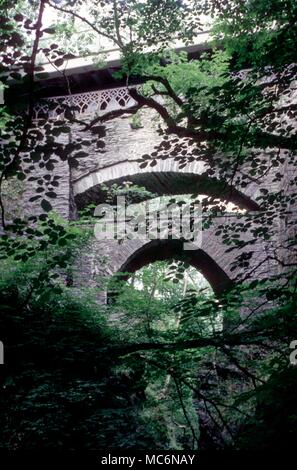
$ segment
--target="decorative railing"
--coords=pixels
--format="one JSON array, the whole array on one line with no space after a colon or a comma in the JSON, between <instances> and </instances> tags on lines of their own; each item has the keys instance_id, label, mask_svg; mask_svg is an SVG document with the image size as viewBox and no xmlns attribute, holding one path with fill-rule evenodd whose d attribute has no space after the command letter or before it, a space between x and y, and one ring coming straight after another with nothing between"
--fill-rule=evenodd
<instances>
[{"instance_id":1,"label":"decorative railing","mask_svg":"<svg viewBox=\"0 0 297 470\"><path fill-rule=\"evenodd\" d=\"M97 91L88 92L77 94L47 98L36 104L35 109L35 119L42 119L46 118L51 119L64 119L66 110L74 112L75 116L91 115L98 116L102 115L108 112L120 109L127 109L136 104L135 100L130 95L127 87L115 88Z\"/></svg>"}]
</instances>

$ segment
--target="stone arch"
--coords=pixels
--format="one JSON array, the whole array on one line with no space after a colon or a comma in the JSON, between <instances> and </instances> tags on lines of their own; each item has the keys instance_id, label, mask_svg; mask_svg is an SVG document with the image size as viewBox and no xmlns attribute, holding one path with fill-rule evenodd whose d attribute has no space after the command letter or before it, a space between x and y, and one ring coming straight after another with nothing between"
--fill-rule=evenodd
<instances>
[{"instance_id":1,"label":"stone arch","mask_svg":"<svg viewBox=\"0 0 297 470\"><path fill-rule=\"evenodd\" d=\"M220 295L229 290L233 284L231 279L213 258L202 249L186 251L183 250L183 240L151 240L134 251L118 269L117 273L124 273L120 280L126 280L130 275L125 273L132 273L151 263L157 261L174 259L179 260L183 259L202 273L211 286L216 295Z\"/></svg>"},{"instance_id":2,"label":"stone arch","mask_svg":"<svg viewBox=\"0 0 297 470\"><path fill-rule=\"evenodd\" d=\"M92 286L98 289L98 299L100 303L106 303L107 292L106 287L109 279L121 272L132 272L144 265L148 260L153 261L177 256L182 253L191 258L189 263L194 266L204 275L217 295L221 294L239 280L243 272L243 268L237 264L235 270L233 264L238 255L245 251L245 247L234 247L226 246L221 234L217 234L218 228L225 221L215 218L211 226L203 230L201 239L197 250L184 250L183 240L179 239L169 240L158 240L128 239L124 240L120 243L113 239L100 239L92 238L86 248L76 260L74 274L74 285L81 286ZM252 260L252 267L255 263L250 280L265 276L269 268L265 259L266 254L264 242L260 239L255 242L253 237L247 233L244 238L247 242L251 239L253 243L254 256ZM224 219L227 224L231 220L227 215Z\"/></svg>"},{"instance_id":3,"label":"stone arch","mask_svg":"<svg viewBox=\"0 0 297 470\"><path fill-rule=\"evenodd\" d=\"M197 194L204 194L232 202L236 205L248 211L256 211L261 209L253 199L259 186L250 186L243 192L220 181L216 178L208 176L206 163L199 161L194 161L181 168L178 161L171 158L166 160L157 160L154 166L141 167L139 160L120 162L103 167L72 180L72 184L77 207L81 208L90 203L98 204L104 202L106 195L99 187L103 184L110 186L114 183L119 184L127 180L131 181L158 195ZM116 240L94 240L90 252L91 261L86 272L88 283L93 279L95 284L96 275L105 279L113 277L116 273L131 270L136 259L140 259L145 254L156 251L155 256L161 256L161 250L158 246L170 251L174 247L176 252L180 252L181 240L173 240L170 246L168 240L151 240L148 244L142 240L126 240L119 245ZM243 251L239 248L233 253L227 252L221 235L217 235L218 227L223 223L230 221L228 213L223 217L214 218L212 226L203 231L202 243L198 250L193 251L190 255L191 259L190 263L201 271L210 284L217 295L222 294L226 288L230 287L240 272L241 268L232 269L232 263L236 255ZM255 248L260 260L263 255L263 244L259 243ZM104 256L108 260L103 266L99 266L95 258ZM106 302L106 290L102 291L101 302Z\"/></svg>"},{"instance_id":4,"label":"stone arch","mask_svg":"<svg viewBox=\"0 0 297 470\"><path fill-rule=\"evenodd\" d=\"M120 184L127 180L131 181L139 186L143 186L149 191L157 195L166 195L189 194L197 193L209 195L230 201L244 209L251 210L259 210L259 206L252 198L255 194L255 188L249 187L245 193L225 183L214 177L210 177L207 173L207 168L204 162L200 161L192 162L180 169L178 162L171 159L166 160L157 160L154 166L141 167L138 161L128 161L104 167L83 176L73 182L73 190L76 203L79 209L90 203L100 203L104 202L104 192L99 188L102 184L109 186L115 183Z\"/></svg>"}]
</instances>

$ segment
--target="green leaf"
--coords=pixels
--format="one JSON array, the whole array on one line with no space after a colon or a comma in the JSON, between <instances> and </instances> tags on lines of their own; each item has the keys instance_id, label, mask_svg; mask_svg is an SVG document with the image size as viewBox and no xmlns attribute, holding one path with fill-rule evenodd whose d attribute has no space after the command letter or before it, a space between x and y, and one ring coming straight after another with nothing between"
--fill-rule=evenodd
<instances>
[{"instance_id":1,"label":"green leaf","mask_svg":"<svg viewBox=\"0 0 297 470\"><path fill-rule=\"evenodd\" d=\"M41 206L44 211L48 212L52 210L52 205L45 199L44 198L41 202Z\"/></svg>"}]
</instances>

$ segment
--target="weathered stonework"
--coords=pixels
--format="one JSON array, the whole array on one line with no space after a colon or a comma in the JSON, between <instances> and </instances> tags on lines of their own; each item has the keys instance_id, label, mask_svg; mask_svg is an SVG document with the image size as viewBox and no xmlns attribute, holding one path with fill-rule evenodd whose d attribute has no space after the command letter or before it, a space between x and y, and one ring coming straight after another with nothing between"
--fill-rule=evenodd
<instances>
[{"instance_id":1,"label":"weathered stonework","mask_svg":"<svg viewBox=\"0 0 297 470\"><path fill-rule=\"evenodd\" d=\"M283 190L290 193L290 184L296 173L295 168L287 163L287 157L280 168L270 168L264 179L252 179L244 189L236 189L237 176L248 169L240 167L234 178L234 185L230 189L219 179L219 175L215 170L211 178L207 173L209 166L200 158L181 166L178 158L156 158L153 164L143 165L143 155L152 153L162 139L157 130L160 120L152 109L141 109L141 128L133 129L131 125L131 115L127 113L104 123L106 129L105 148L98 150L94 144L88 146L88 155L80 160L77 168L69 168L67 161L57 161L53 173L60 177L57 198L51 201L55 211L68 220L77 217L77 210L91 203L104 202L105 194L101 189L102 184L109 186L114 183L120 184L128 180L145 187L149 191L157 195L192 194L204 194L227 199L250 212L258 210L257 198L263 189L271 191ZM147 242L139 240L129 240L119 245L117 241L99 241L95 239L77 262L77 269L74 278L77 285L97 285L99 277L106 279L122 269L130 262L140 263L135 259L145 255ZM62 134L58 141L66 143L71 141L72 136L91 141L91 132L85 130L85 125L95 118L117 109L128 109L136 103L130 98L126 88L122 88L53 99L49 118L54 119L62 119L61 110L64 101L77 106L77 122L71 125L71 134ZM232 263L241 251L237 249L228 253L221 237L216 232L223 219L218 217L211 227L203 232L201 250L201 259L205 253L213 262L208 270L204 263L201 269L216 291L220 290L211 271L217 266L230 281L241 275L240 270L231 270ZM253 275L256 279L268 272L276 272L279 268L272 258L264 263L265 259L273 247L259 238L253 247L254 253L252 260ZM39 203L33 204L29 200L34 194L34 182L26 185L24 193L24 212L29 215L39 210ZM286 238L286 221L275 220L276 243L283 244ZM36 118L47 114L45 102L36 108ZM35 164L36 174L42 176L44 170ZM266 154L261 154L262 161L269 161L269 148ZM276 171L281 174L282 178L275 178ZM232 219L227 216L224 223L229 223ZM246 239L251 238L251 234L247 232ZM54 105L55 101L58 103L57 112ZM101 299L105 296L103 287ZM102 262L102 257L106 258L106 262ZM287 258L285 253L279 255ZM282 149L284 156L287 151Z\"/></svg>"}]
</instances>

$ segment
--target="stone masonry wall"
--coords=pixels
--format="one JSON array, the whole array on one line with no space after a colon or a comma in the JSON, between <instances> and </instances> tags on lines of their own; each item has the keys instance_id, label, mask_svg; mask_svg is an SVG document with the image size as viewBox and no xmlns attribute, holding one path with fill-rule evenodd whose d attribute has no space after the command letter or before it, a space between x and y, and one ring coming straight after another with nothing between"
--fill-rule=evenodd
<instances>
[{"instance_id":1,"label":"stone masonry wall","mask_svg":"<svg viewBox=\"0 0 297 470\"><path fill-rule=\"evenodd\" d=\"M95 145L88 146L88 156L79 160L79 167L70 169L68 163L58 160L53 171L60 178L56 198L51 200L54 210L67 219L72 219L76 214L76 203L83 205L90 202L101 184L120 183L126 180L132 180L137 184L146 185L149 190L158 194L204 193L206 187L211 188L213 180L213 191L217 191L215 179L219 176L215 172L211 180L206 175L207 165L201 160L192 161L181 168L177 159L171 157L166 159L157 159L153 166L139 167L144 154L150 155L162 139L156 130L161 121L152 109L141 109L141 127L133 130L131 126L131 116L127 113L104 124L106 128L105 148L98 150ZM81 284L84 278L87 284L96 283L96 275L110 276L119 270L129 256L141 246L141 241L128 241L121 245L114 241L99 242L94 239L86 254L82 254L81 259L77 261L79 276L76 283ZM231 195L236 203L238 202L245 208L255 210L255 202L262 190L275 191L282 189L287 192L291 192L291 181L297 176L294 166L287 163L286 157L282 166L275 169L271 167L263 180L251 179L246 188ZM203 235L202 248L224 271L232 279L241 273L229 270L237 252L227 253L220 237L215 234L218 224L223 221L220 217ZM83 112L79 118L80 122L72 125L70 134L62 134L59 138L61 142L67 143L70 139L79 137L91 141L91 132L84 130L86 124L97 115L91 107L88 112ZM277 268L271 260L269 266L260 262L265 258L271 247L258 240L255 246L255 266L261 265L254 271L255 278ZM28 202L34 194L35 182L25 184L23 207L25 214L30 215L39 211L39 203ZM286 239L286 221L275 220L276 238L278 243L284 243ZM37 163L30 175L43 176L44 170ZM261 159L269 162L269 148L266 154L262 154ZM105 263L98 264L98 258L102 260L102 254L107 258ZM275 178L276 173L282 174L282 178ZM239 173L244 172L246 168L239 168ZM286 156L286 149L280 151ZM251 236L247 233L247 239Z\"/></svg>"}]
</instances>

